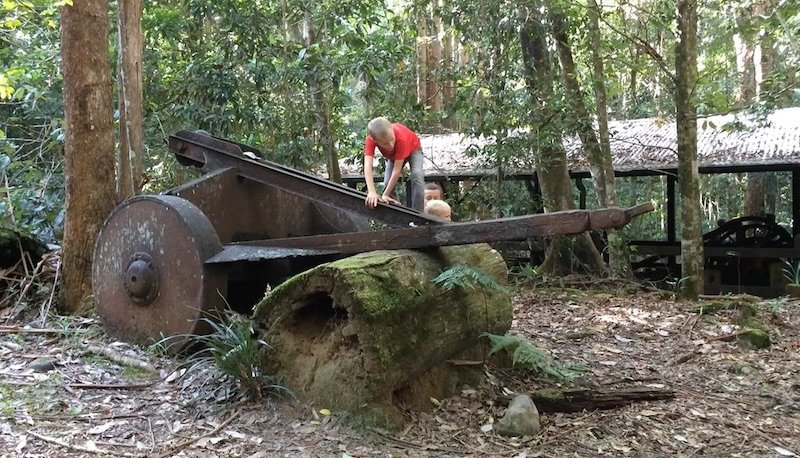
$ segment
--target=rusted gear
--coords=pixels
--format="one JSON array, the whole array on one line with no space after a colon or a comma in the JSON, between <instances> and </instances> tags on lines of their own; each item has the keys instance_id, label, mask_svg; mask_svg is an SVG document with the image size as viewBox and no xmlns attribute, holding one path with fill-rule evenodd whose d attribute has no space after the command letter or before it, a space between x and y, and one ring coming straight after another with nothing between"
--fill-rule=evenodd
<instances>
[{"instance_id":1,"label":"rusted gear","mask_svg":"<svg viewBox=\"0 0 800 458\"><path fill-rule=\"evenodd\" d=\"M105 223L98 237L94 250L92 275L93 291L101 320L110 334L117 338L132 342L149 343L162 337L202 333L207 329L203 317L213 318L215 312L224 308L228 274L219 266L205 265L204 261L223 249L211 222L195 205L184 199L173 196L140 196L125 201L114 210Z\"/></svg>"}]
</instances>

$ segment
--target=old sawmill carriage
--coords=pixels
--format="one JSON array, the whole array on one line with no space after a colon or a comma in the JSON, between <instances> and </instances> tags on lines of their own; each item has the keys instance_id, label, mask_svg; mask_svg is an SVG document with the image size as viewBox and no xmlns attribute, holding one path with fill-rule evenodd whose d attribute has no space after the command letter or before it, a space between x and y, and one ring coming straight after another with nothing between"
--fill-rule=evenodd
<instances>
[{"instance_id":1,"label":"old sawmill carriage","mask_svg":"<svg viewBox=\"0 0 800 458\"><path fill-rule=\"evenodd\" d=\"M202 133L182 130L169 138L169 147L180 163L200 168L206 175L159 195L134 196L117 207L107 220L97 241L93 263L93 289L101 318L111 334L126 340L145 342L162 336L198 332L207 313L227 307L248 314L269 286L274 287L290 277L325 262L362 252L391 249L416 249L576 233L624 225L634 217L652 209L649 204L627 209L580 210L467 223L442 224L438 219L404 207L381 204L373 210L364 207L364 193L281 165L245 156L246 151L261 155L256 149ZM393 229L370 231L370 219Z\"/></svg>"}]
</instances>

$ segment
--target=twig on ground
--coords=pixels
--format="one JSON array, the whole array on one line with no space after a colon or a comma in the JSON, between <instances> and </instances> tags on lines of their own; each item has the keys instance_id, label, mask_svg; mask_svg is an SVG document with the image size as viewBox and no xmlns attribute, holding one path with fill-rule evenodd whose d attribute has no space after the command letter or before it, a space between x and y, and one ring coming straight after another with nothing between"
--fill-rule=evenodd
<instances>
[{"instance_id":1,"label":"twig on ground","mask_svg":"<svg viewBox=\"0 0 800 458\"><path fill-rule=\"evenodd\" d=\"M41 325L46 326L47 319L58 283L59 275L61 267L61 260L56 258L56 265L55 274L49 298L45 305L40 309L41 321Z\"/></svg>"},{"instance_id":2,"label":"twig on ground","mask_svg":"<svg viewBox=\"0 0 800 458\"><path fill-rule=\"evenodd\" d=\"M472 452L466 450L462 450L445 447L429 445L422 445L401 439L396 438L379 430L379 429L370 427L369 430L386 440L393 443L393 444L408 448L424 451L440 451L455 454L468 454Z\"/></svg>"},{"instance_id":3,"label":"twig on ground","mask_svg":"<svg viewBox=\"0 0 800 458\"><path fill-rule=\"evenodd\" d=\"M150 364L144 361L124 355L110 348L94 345L90 345L87 349L87 351L107 358L112 361L124 365L134 367L147 371L153 372L157 372L155 368Z\"/></svg>"},{"instance_id":4,"label":"twig on ground","mask_svg":"<svg viewBox=\"0 0 800 458\"><path fill-rule=\"evenodd\" d=\"M740 336L749 334L752 332L748 330L742 330L744 331L739 331L719 336L707 338L707 342L720 341L727 341L725 342L731 341Z\"/></svg>"},{"instance_id":5,"label":"twig on ground","mask_svg":"<svg viewBox=\"0 0 800 458\"><path fill-rule=\"evenodd\" d=\"M71 388L76 389L121 389L119 390L128 389L143 389L151 387L164 380L162 379L152 381L148 382L127 384L106 384L84 383L75 383L67 385Z\"/></svg>"},{"instance_id":6,"label":"twig on ground","mask_svg":"<svg viewBox=\"0 0 800 458\"><path fill-rule=\"evenodd\" d=\"M187 447L202 439L215 435L230 424L235 419L240 415L240 411L236 411L227 419L212 430L200 436L188 439L172 446L157 456L157 458L164 458L169 457L179 452L186 447Z\"/></svg>"},{"instance_id":7,"label":"twig on ground","mask_svg":"<svg viewBox=\"0 0 800 458\"><path fill-rule=\"evenodd\" d=\"M27 328L16 326L0 326L0 334L26 334L24 333L33 334L62 334L66 332L62 329L46 328Z\"/></svg>"},{"instance_id":8,"label":"twig on ground","mask_svg":"<svg viewBox=\"0 0 800 458\"><path fill-rule=\"evenodd\" d=\"M27 430L26 433L31 435L43 441L47 442L72 450L86 453L97 454L102 454L127 457L137 457L141 455L137 454L134 454L103 449L94 448L70 444L62 440L44 435L31 430Z\"/></svg>"}]
</instances>

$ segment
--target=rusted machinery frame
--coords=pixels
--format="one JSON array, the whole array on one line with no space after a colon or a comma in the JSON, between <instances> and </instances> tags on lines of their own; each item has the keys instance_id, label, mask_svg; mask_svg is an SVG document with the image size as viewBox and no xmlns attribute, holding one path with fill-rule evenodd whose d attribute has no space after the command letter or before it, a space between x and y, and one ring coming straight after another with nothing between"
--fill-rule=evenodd
<instances>
[{"instance_id":1,"label":"rusted machinery frame","mask_svg":"<svg viewBox=\"0 0 800 458\"><path fill-rule=\"evenodd\" d=\"M380 203L376 208L370 209L365 206L366 193L272 162L261 160L254 160L244 156L240 145L200 133L184 130L171 135L169 139L169 147L181 163L194 165L208 172L227 167L234 167L240 176L252 180L289 192L325 205L352 212L395 227L404 227L412 223L419 225L440 225L441 220L408 208Z\"/></svg>"}]
</instances>

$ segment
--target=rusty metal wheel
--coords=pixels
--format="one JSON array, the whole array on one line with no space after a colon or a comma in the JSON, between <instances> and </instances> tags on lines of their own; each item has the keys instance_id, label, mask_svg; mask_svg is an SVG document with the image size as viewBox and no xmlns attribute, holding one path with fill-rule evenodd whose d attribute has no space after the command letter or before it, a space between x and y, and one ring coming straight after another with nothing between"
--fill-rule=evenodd
<instances>
[{"instance_id":1,"label":"rusty metal wheel","mask_svg":"<svg viewBox=\"0 0 800 458\"><path fill-rule=\"evenodd\" d=\"M224 309L228 275L220 266L205 266L204 261L220 251L222 247L217 234L209 220L195 205L184 199L173 196L139 196L125 201L116 208L106 221L98 237L94 250L92 276L93 291L101 320L109 333L117 338L131 342L148 343L166 336L202 333L207 329L203 317L212 317L215 311Z\"/></svg>"}]
</instances>

